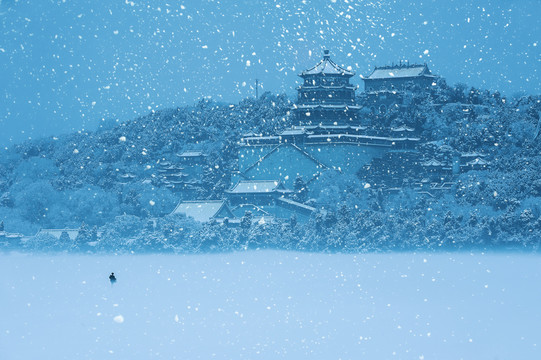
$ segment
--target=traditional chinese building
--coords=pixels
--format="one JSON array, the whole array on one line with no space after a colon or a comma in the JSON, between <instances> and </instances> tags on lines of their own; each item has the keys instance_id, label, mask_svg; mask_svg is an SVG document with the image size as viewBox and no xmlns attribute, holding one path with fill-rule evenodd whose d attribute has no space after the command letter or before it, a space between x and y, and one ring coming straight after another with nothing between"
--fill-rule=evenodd
<instances>
[{"instance_id":1,"label":"traditional chinese building","mask_svg":"<svg viewBox=\"0 0 541 360\"><path fill-rule=\"evenodd\" d=\"M226 192L230 204L231 204L233 213L240 218L248 211L257 217L266 217L289 218L295 214L299 221L306 221L316 209L289 198L293 191L285 187L281 181L275 180L242 180L235 184L232 189Z\"/></svg>"},{"instance_id":2,"label":"traditional chinese building","mask_svg":"<svg viewBox=\"0 0 541 360\"><path fill-rule=\"evenodd\" d=\"M404 178L419 167L419 154L416 148L420 140L415 130L404 125L395 128L383 129L369 128L361 124L360 108L355 99L356 86L349 82L355 73L338 65L330 59L329 51L325 50L323 59L313 67L304 71L299 75L304 81L298 89L298 101L292 109L297 125L275 134L246 134L238 141L239 149L237 170L232 174L230 190L223 194L231 206L232 213L238 218L249 211L255 216L285 218L295 215L300 220L307 220L316 210L312 205L303 203L293 190L299 181L307 185L308 190L318 182L323 172L331 171L368 178L379 161L391 166L385 172L387 177L392 176L394 185L401 186ZM424 80L433 78L426 70L412 71L413 67L403 65L399 74L403 78L407 78L405 68L411 68L410 73ZM383 79L383 73L372 73L370 80ZM389 84L382 80L385 86Z\"/></svg>"},{"instance_id":3,"label":"traditional chinese building","mask_svg":"<svg viewBox=\"0 0 541 360\"><path fill-rule=\"evenodd\" d=\"M3 221L0 221L0 248L8 249L10 248L14 248L20 246L21 242L26 237L23 235L18 233L14 233L6 232L4 228L4 224Z\"/></svg>"},{"instance_id":4,"label":"traditional chinese building","mask_svg":"<svg viewBox=\"0 0 541 360\"><path fill-rule=\"evenodd\" d=\"M212 220L220 221L226 218L230 219L235 217L227 204L224 200L200 200L196 201L181 201L176 207L171 214L184 214L185 216L193 218L196 222L208 222Z\"/></svg>"},{"instance_id":5,"label":"traditional chinese building","mask_svg":"<svg viewBox=\"0 0 541 360\"><path fill-rule=\"evenodd\" d=\"M186 186L188 175L184 172L184 168L178 164L174 164L168 161L161 161L158 168L159 177L159 181L167 187L174 191L186 190Z\"/></svg>"},{"instance_id":6,"label":"traditional chinese building","mask_svg":"<svg viewBox=\"0 0 541 360\"><path fill-rule=\"evenodd\" d=\"M206 155L202 151L196 150L188 150L190 151L185 151L179 154L177 154L178 160L183 168L182 172L188 175L187 179L189 183L195 184L199 182L203 173L203 169L206 164Z\"/></svg>"},{"instance_id":7,"label":"traditional chinese building","mask_svg":"<svg viewBox=\"0 0 541 360\"><path fill-rule=\"evenodd\" d=\"M360 107L356 105L355 96L355 91L358 87L350 83L350 78L356 74L353 71L343 68L330 59L329 50L325 50L323 58L320 62L313 67L302 72L299 76L303 79L303 83L298 89L298 100L293 109L299 124L306 125L332 124L337 125L358 123L358 112Z\"/></svg>"},{"instance_id":8,"label":"traditional chinese building","mask_svg":"<svg viewBox=\"0 0 541 360\"><path fill-rule=\"evenodd\" d=\"M294 108L299 124L278 134L261 135L249 134L239 141L238 172L232 177L233 185L242 180L268 180L279 181L290 190L299 176L306 183L314 181L322 171L333 170L353 175L374 159L381 157L388 151L412 151L420 139L408 128L398 129L404 131L388 132L384 134L375 134L366 127L360 125L359 107L355 102L355 94L356 86L349 83L353 72L337 65L330 59L329 52L325 50L323 59L315 66L303 72L299 75L304 81L298 90L299 94L298 101Z\"/></svg>"},{"instance_id":9,"label":"traditional chinese building","mask_svg":"<svg viewBox=\"0 0 541 360\"><path fill-rule=\"evenodd\" d=\"M466 172L472 170L486 170L490 166L490 162L484 158L486 155L480 153L474 152L469 152L467 153L462 153L460 156L460 172Z\"/></svg>"},{"instance_id":10,"label":"traditional chinese building","mask_svg":"<svg viewBox=\"0 0 541 360\"><path fill-rule=\"evenodd\" d=\"M363 78L366 92L389 91L400 91L412 88L416 86L422 89L429 89L432 85L437 77L431 73L426 63L422 65L418 64L401 63L397 65L378 67L376 66L373 72L369 75Z\"/></svg>"},{"instance_id":11,"label":"traditional chinese building","mask_svg":"<svg viewBox=\"0 0 541 360\"><path fill-rule=\"evenodd\" d=\"M292 191L287 189L286 189L282 182L275 180L249 180L251 181L243 180L245 181L240 181L230 190L226 191L231 205L235 206L241 204L258 204L262 206L274 204L276 198L282 197Z\"/></svg>"},{"instance_id":12,"label":"traditional chinese building","mask_svg":"<svg viewBox=\"0 0 541 360\"><path fill-rule=\"evenodd\" d=\"M411 98L411 92L426 91L432 87L438 77L431 73L427 65L401 63L396 65L376 67L371 74L363 78L365 89L363 96L363 104L370 109L371 113L378 113L383 114L394 108L394 109L399 110L409 105Z\"/></svg>"}]
</instances>

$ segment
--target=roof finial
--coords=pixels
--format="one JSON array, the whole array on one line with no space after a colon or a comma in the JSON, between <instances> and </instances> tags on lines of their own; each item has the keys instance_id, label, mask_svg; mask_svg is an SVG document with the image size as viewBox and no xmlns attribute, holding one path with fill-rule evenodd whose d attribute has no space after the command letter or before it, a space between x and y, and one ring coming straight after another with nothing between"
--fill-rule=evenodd
<instances>
[{"instance_id":1,"label":"roof finial","mask_svg":"<svg viewBox=\"0 0 541 360\"><path fill-rule=\"evenodd\" d=\"M322 58L327 59L331 58L330 57L329 53L330 51L326 49L324 51L324 57Z\"/></svg>"}]
</instances>

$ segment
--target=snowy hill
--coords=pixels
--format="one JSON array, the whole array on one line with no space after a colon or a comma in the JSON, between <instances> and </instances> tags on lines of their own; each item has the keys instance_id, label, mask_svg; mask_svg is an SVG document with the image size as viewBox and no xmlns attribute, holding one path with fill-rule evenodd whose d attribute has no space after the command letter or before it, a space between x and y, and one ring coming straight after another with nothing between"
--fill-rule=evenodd
<instances>
[{"instance_id":1,"label":"snowy hill","mask_svg":"<svg viewBox=\"0 0 541 360\"><path fill-rule=\"evenodd\" d=\"M42 228L63 229L83 229L74 241L66 242L46 235L21 241L0 239L3 248L81 251L164 251L187 252L240 250L246 248L274 248L319 251L361 251L389 249L484 247L504 246L538 248L541 235L541 184L537 175L541 170L541 143L535 136L541 103L539 97L531 96L509 100L494 92L483 91L458 85L451 87L441 81L430 93L413 93L407 110L367 115L372 131L417 128L424 144L418 151L433 178L453 162L453 153L460 154L468 168L448 182L424 182L423 175L402 156L390 156L380 159L356 176L330 172L324 173L316 184L308 184L311 198L303 199L303 184L294 196L318 211L304 224L295 218L260 221L256 216L234 224L214 223L201 224L180 215L168 215L187 193L173 191L160 180L164 164L176 161L183 152L196 150L209 154L200 165L200 177L189 183L191 194L200 199L221 199L231 184L232 173L236 170L239 138L246 133L265 134L277 133L291 125L291 102L284 96L265 94L258 100L248 99L238 104L216 104L205 100L192 107L164 110L124 123L104 127L96 131L30 141L3 150L0 160L0 220L4 220L6 232L32 236Z\"/></svg>"}]
</instances>

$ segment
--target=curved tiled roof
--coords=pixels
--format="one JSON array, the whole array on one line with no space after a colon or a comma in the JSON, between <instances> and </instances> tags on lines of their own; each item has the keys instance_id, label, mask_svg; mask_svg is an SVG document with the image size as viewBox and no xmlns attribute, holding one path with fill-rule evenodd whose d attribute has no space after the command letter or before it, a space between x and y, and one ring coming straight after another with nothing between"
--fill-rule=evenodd
<instances>
[{"instance_id":1,"label":"curved tiled roof","mask_svg":"<svg viewBox=\"0 0 541 360\"><path fill-rule=\"evenodd\" d=\"M400 78L423 77L435 77L431 73L426 64L422 65L416 64L411 65L400 65L392 66L376 67L372 73L368 76L363 78L366 80L379 79Z\"/></svg>"},{"instance_id":2,"label":"curved tiled roof","mask_svg":"<svg viewBox=\"0 0 541 360\"><path fill-rule=\"evenodd\" d=\"M329 75L335 75L354 76L355 74L354 72L343 68L330 59L329 52L328 50L325 50L323 59L317 64L313 67L302 72L299 76L304 77L302 76L322 74Z\"/></svg>"},{"instance_id":3,"label":"curved tiled roof","mask_svg":"<svg viewBox=\"0 0 541 360\"><path fill-rule=\"evenodd\" d=\"M201 200L199 201L184 201L179 203L176 207L171 214L184 214L188 217L192 217L196 221L201 222L205 222L209 221L215 217L220 211L223 207L227 207L224 200Z\"/></svg>"},{"instance_id":4,"label":"curved tiled roof","mask_svg":"<svg viewBox=\"0 0 541 360\"><path fill-rule=\"evenodd\" d=\"M262 193L260 192L267 193L274 192L278 188L280 184L280 180L247 180L245 181L240 181L228 192L233 193Z\"/></svg>"},{"instance_id":5,"label":"curved tiled roof","mask_svg":"<svg viewBox=\"0 0 541 360\"><path fill-rule=\"evenodd\" d=\"M489 162L488 161L481 158L477 158L467 163L468 166L472 166L479 165L484 166L489 164Z\"/></svg>"},{"instance_id":6,"label":"curved tiled roof","mask_svg":"<svg viewBox=\"0 0 541 360\"><path fill-rule=\"evenodd\" d=\"M440 167L445 165L441 162L435 159L431 159L427 161L422 163L421 165L425 167Z\"/></svg>"}]
</instances>

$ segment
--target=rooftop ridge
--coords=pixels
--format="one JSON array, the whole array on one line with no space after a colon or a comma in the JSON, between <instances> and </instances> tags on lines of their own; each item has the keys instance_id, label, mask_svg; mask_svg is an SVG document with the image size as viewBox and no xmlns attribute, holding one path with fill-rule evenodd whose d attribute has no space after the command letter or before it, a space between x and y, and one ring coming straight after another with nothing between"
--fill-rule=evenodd
<instances>
[{"instance_id":1,"label":"rooftop ridge","mask_svg":"<svg viewBox=\"0 0 541 360\"><path fill-rule=\"evenodd\" d=\"M399 64L395 64L379 66L375 66L375 69L379 69L383 70L394 69L412 68L423 67L427 67L427 63L420 64L416 63L411 64L408 62L400 62Z\"/></svg>"},{"instance_id":2,"label":"rooftop ridge","mask_svg":"<svg viewBox=\"0 0 541 360\"><path fill-rule=\"evenodd\" d=\"M314 66L301 72L300 77L308 75L323 74L329 74L340 75L353 76L356 74L352 71L348 70L337 64L332 60L330 59L329 50L324 50L324 55L322 60L321 60ZM329 72L327 68L327 64L336 71Z\"/></svg>"},{"instance_id":3,"label":"rooftop ridge","mask_svg":"<svg viewBox=\"0 0 541 360\"><path fill-rule=\"evenodd\" d=\"M259 179L255 180L255 179L253 180L239 180L239 184L241 182L252 182L250 183L257 182L280 182L280 180L272 180L274 179L267 180L263 180Z\"/></svg>"},{"instance_id":4,"label":"rooftop ridge","mask_svg":"<svg viewBox=\"0 0 541 360\"><path fill-rule=\"evenodd\" d=\"M64 229L58 228L42 228L37 232L44 231L78 231L81 229L79 228L62 228Z\"/></svg>"}]
</instances>

